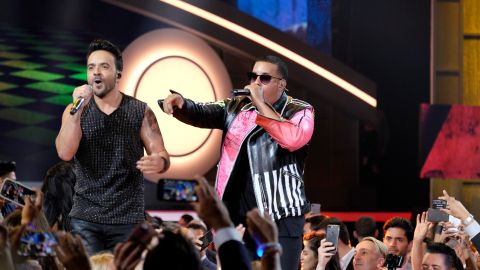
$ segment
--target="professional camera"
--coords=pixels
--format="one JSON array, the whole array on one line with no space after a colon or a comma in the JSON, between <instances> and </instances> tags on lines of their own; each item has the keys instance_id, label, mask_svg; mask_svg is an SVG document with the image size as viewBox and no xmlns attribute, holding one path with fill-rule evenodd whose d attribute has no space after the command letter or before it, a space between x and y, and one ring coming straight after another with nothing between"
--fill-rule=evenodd
<instances>
[{"instance_id":1,"label":"professional camera","mask_svg":"<svg viewBox=\"0 0 480 270\"><path fill-rule=\"evenodd\" d=\"M402 266L403 258L402 256L398 256L393 254L388 254L385 259L384 265L383 266L390 270L393 270Z\"/></svg>"}]
</instances>

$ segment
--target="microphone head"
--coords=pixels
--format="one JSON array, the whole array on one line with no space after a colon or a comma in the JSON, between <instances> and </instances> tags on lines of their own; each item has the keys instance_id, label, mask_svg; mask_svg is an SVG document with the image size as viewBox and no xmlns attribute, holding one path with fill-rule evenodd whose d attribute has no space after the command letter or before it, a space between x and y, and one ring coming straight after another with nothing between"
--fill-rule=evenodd
<instances>
[{"instance_id":1,"label":"microphone head","mask_svg":"<svg viewBox=\"0 0 480 270\"><path fill-rule=\"evenodd\" d=\"M250 96L250 90L248 89L233 89L232 91L232 95L235 96Z\"/></svg>"}]
</instances>

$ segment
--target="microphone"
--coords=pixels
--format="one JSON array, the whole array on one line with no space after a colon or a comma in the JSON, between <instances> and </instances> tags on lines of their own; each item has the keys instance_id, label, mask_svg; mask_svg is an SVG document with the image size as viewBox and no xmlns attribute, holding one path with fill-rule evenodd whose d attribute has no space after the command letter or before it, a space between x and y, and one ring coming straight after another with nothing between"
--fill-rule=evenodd
<instances>
[{"instance_id":1,"label":"microphone","mask_svg":"<svg viewBox=\"0 0 480 270\"><path fill-rule=\"evenodd\" d=\"M85 99L82 97L78 97L80 98L77 98L74 102L72 107L70 111L70 115L74 115L80 108L83 103L84 103Z\"/></svg>"},{"instance_id":2,"label":"microphone","mask_svg":"<svg viewBox=\"0 0 480 270\"><path fill-rule=\"evenodd\" d=\"M232 92L233 96L250 96L250 90L248 89L233 89Z\"/></svg>"}]
</instances>

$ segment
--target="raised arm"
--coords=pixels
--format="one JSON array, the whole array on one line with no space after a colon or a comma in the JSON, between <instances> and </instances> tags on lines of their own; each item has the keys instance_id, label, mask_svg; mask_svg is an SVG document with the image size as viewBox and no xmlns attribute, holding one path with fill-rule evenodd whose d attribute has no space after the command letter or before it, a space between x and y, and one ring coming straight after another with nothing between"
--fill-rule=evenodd
<instances>
[{"instance_id":1,"label":"raised arm","mask_svg":"<svg viewBox=\"0 0 480 270\"><path fill-rule=\"evenodd\" d=\"M82 137L80 122L80 117L84 107L89 101L92 96L92 91L89 85L85 84L76 88L75 89L72 95L74 101L80 97L84 97L84 102L81 106L79 110L73 115L70 114L72 104L69 104L64 111L62 117L62 122L60 130L55 142L57 153L60 158L65 161L69 161L73 158L77 151Z\"/></svg>"},{"instance_id":2,"label":"raised arm","mask_svg":"<svg viewBox=\"0 0 480 270\"><path fill-rule=\"evenodd\" d=\"M146 178L152 180L158 180L161 173L165 172L170 167L170 160L169 155L164 146L164 144L157 120L152 110L147 106L141 129L141 138L146 150L147 155L141 158L137 163L137 168L140 169Z\"/></svg>"}]
</instances>

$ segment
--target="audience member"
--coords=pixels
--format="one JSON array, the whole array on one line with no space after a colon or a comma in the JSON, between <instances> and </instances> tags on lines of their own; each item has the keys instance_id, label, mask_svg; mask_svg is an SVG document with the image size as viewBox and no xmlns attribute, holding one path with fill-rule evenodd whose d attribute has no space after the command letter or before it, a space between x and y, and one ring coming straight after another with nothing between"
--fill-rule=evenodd
<instances>
[{"instance_id":1,"label":"audience member","mask_svg":"<svg viewBox=\"0 0 480 270\"><path fill-rule=\"evenodd\" d=\"M194 220L193 216L192 216L188 214L185 214L181 216L178 222L179 225L183 227L187 227L188 224L193 220Z\"/></svg>"},{"instance_id":2,"label":"audience member","mask_svg":"<svg viewBox=\"0 0 480 270\"><path fill-rule=\"evenodd\" d=\"M426 252L422 260L422 269L427 270L425 269L446 270L465 270L460 260L457 256L454 250L442 243L431 243L427 245Z\"/></svg>"},{"instance_id":3,"label":"audience member","mask_svg":"<svg viewBox=\"0 0 480 270\"><path fill-rule=\"evenodd\" d=\"M311 215L307 217L306 217L303 231L304 235L312 231L318 230L320 229L319 226L322 221L327 217L323 215Z\"/></svg>"},{"instance_id":4,"label":"audience member","mask_svg":"<svg viewBox=\"0 0 480 270\"><path fill-rule=\"evenodd\" d=\"M16 180L16 173L15 175L16 167L16 163L13 161L0 161L0 187L2 186L3 182L3 180L8 178L14 180ZM0 198L0 221L4 219L6 217L16 209L16 205L14 203L7 201L2 198Z\"/></svg>"},{"instance_id":5,"label":"audience member","mask_svg":"<svg viewBox=\"0 0 480 270\"><path fill-rule=\"evenodd\" d=\"M358 244L355 249L356 250L355 255L353 261L354 270L385 270L383 267L387 253L387 248L385 244L375 238L371 237L365 237Z\"/></svg>"},{"instance_id":6,"label":"audience member","mask_svg":"<svg viewBox=\"0 0 480 270\"><path fill-rule=\"evenodd\" d=\"M212 261L207 256L207 250L208 250L205 246L202 250L202 246L205 244L199 239L207 233L207 228L203 225L201 221L197 220L192 220L187 226L188 230L189 228L193 234L194 238L194 243L198 250L199 250L200 254L201 265L202 269L215 270L216 268L216 260Z\"/></svg>"},{"instance_id":7,"label":"audience member","mask_svg":"<svg viewBox=\"0 0 480 270\"><path fill-rule=\"evenodd\" d=\"M42 185L41 189L44 195L43 211L47 219L50 226L56 228L54 229L69 231L71 230L70 223L70 217L68 216L73 204L73 200L75 180L75 176L72 165L66 162L59 162L50 168L47 172Z\"/></svg>"},{"instance_id":8,"label":"audience member","mask_svg":"<svg viewBox=\"0 0 480 270\"><path fill-rule=\"evenodd\" d=\"M375 238L378 238L379 233L375 220L371 217L367 216L363 216L358 219L355 223L355 228L353 232L353 235L357 240L359 242L365 237L371 236Z\"/></svg>"},{"instance_id":9,"label":"audience member","mask_svg":"<svg viewBox=\"0 0 480 270\"><path fill-rule=\"evenodd\" d=\"M325 238L325 234L322 232L313 231L304 235L303 250L301 256L301 270L341 270L340 263L338 253L334 251L335 249L332 242L327 242Z\"/></svg>"},{"instance_id":10,"label":"audience member","mask_svg":"<svg viewBox=\"0 0 480 270\"><path fill-rule=\"evenodd\" d=\"M112 253L108 252L101 252L90 257L91 270L114 270L116 269L114 263L114 257Z\"/></svg>"},{"instance_id":11,"label":"audience member","mask_svg":"<svg viewBox=\"0 0 480 270\"><path fill-rule=\"evenodd\" d=\"M410 251L412 246L413 234L413 228L411 223L409 220L399 217L393 217L385 222L383 228L384 232L384 236L383 241L388 249L388 253L391 254L403 257L403 263L401 269L411 269L410 255Z\"/></svg>"},{"instance_id":12,"label":"audience member","mask_svg":"<svg viewBox=\"0 0 480 270\"><path fill-rule=\"evenodd\" d=\"M355 253L355 249L351 245L349 233L347 226L343 222L336 218L332 217L328 217L323 220L318 226L318 231L325 233L328 225L332 224L341 226L340 227L338 245L337 251L340 259L340 265L342 270L349 270L353 269L353 257Z\"/></svg>"}]
</instances>

